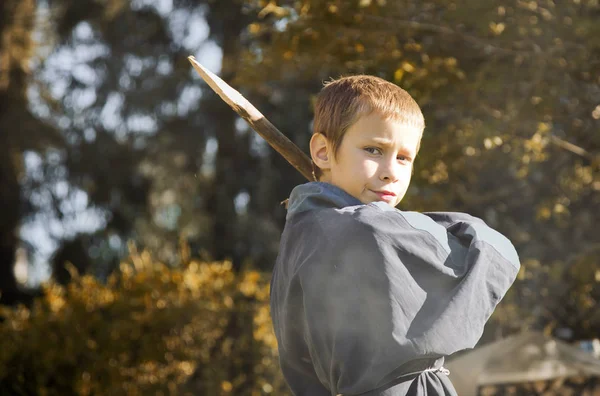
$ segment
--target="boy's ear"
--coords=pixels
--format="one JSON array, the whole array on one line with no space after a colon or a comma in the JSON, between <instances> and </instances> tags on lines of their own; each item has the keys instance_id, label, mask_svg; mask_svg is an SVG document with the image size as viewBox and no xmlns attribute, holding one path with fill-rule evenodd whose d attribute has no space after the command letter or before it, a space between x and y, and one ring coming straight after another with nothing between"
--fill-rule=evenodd
<instances>
[{"instance_id":1,"label":"boy's ear","mask_svg":"<svg viewBox=\"0 0 600 396\"><path fill-rule=\"evenodd\" d=\"M331 166L330 161L330 150L329 143L324 135L320 133L316 133L312 135L310 142L310 151L312 159L316 166L318 166L322 171L330 169Z\"/></svg>"}]
</instances>

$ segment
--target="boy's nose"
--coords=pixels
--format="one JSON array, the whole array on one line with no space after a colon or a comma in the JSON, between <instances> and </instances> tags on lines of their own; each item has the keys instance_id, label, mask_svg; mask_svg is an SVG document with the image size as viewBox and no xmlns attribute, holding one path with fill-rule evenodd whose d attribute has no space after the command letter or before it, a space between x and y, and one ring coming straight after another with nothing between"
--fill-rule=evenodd
<instances>
[{"instance_id":1,"label":"boy's nose","mask_svg":"<svg viewBox=\"0 0 600 396\"><path fill-rule=\"evenodd\" d=\"M400 173L401 171L400 166L394 159L394 163L388 163L383 166L380 170L380 180L385 181L392 182L396 182L399 178Z\"/></svg>"}]
</instances>

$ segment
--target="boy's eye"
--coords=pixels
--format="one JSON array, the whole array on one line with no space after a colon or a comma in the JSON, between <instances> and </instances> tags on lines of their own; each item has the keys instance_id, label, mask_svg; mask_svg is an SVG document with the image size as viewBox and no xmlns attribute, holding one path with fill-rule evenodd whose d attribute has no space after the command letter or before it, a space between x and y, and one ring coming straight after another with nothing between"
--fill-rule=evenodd
<instances>
[{"instance_id":1,"label":"boy's eye","mask_svg":"<svg viewBox=\"0 0 600 396\"><path fill-rule=\"evenodd\" d=\"M382 150L378 148L374 147L367 147L363 149L370 154L382 154ZM400 155L396 158L400 161L405 161L410 162L410 158L404 155Z\"/></svg>"},{"instance_id":2,"label":"boy's eye","mask_svg":"<svg viewBox=\"0 0 600 396\"><path fill-rule=\"evenodd\" d=\"M373 147L366 147L364 150L371 154L377 154L377 153L381 154L381 150L377 148Z\"/></svg>"}]
</instances>

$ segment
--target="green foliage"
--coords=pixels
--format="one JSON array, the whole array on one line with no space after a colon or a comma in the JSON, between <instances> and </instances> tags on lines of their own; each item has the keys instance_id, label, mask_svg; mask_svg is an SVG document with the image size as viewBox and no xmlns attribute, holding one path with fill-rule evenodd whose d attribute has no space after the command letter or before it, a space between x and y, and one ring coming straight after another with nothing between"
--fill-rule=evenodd
<instances>
[{"instance_id":1,"label":"green foliage","mask_svg":"<svg viewBox=\"0 0 600 396\"><path fill-rule=\"evenodd\" d=\"M174 269L154 261L148 252L136 253L134 249L129 260L121 264L120 270L103 283L90 276L78 276L73 269L73 280L64 287L57 284L45 284L43 296L35 301L32 307L2 308L0 363L0 394L29 395L144 395L148 394L181 395L189 394L228 395L285 394L286 390L279 372L275 339L270 322L268 299L268 278L261 273L250 270L235 274L229 261L209 263L183 259L183 268Z\"/></svg>"}]
</instances>

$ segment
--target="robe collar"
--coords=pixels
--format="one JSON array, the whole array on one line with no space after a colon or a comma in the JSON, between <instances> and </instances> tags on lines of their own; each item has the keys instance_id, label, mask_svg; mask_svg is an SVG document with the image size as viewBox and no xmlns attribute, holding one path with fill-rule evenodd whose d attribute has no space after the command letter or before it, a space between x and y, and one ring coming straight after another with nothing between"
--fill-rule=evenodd
<instances>
[{"instance_id":1,"label":"robe collar","mask_svg":"<svg viewBox=\"0 0 600 396\"><path fill-rule=\"evenodd\" d=\"M296 186L291 193L288 202L286 220L300 213L307 211L329 208L337 208L339 209L350 206L363 205L360 201L340 188L332 184L323 182L309 182Z\"/></svg>"}]
</instances>

